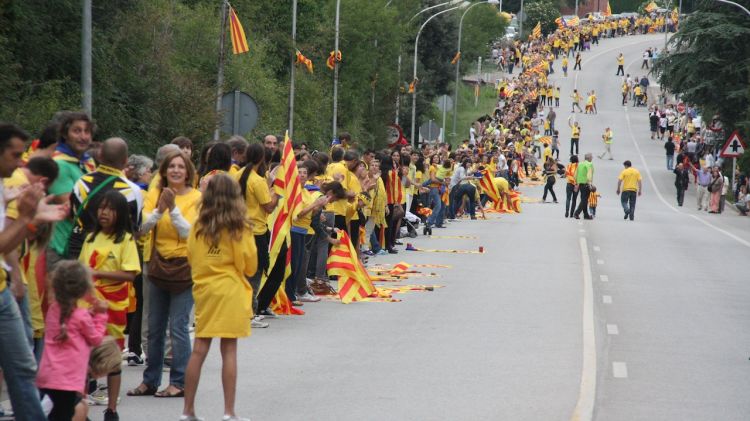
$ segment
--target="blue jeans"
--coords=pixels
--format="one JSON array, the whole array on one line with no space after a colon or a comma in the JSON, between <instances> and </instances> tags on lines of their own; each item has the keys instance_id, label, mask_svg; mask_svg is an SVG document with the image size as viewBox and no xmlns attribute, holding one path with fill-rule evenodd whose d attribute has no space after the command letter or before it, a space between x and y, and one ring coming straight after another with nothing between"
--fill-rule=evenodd
<instances>
[{"instance_id":1,"label":"blue jeans","mask_svg":"<svg viewBox=\"0 0 750 421\"><path fill-rule=\"evenodd\" d=\"M464 209L471 217L475 217L475 210L476 204L475 200L476 192L476 188L470 184L466 183L464 184L460 184L454 187L454 192L455 190L453 205L452 214L455 215L462 203L464 195L468 196L469 202L468 209Z\"/></svg>"},{"instance_id":2,"label":"blue jeans","mask_svg":"<svg viewBox=\"0 0 750 421\"><path fill-rule=\"evenodd\" d=\"M172 360L170 372L170 384L184 389L186 367L191 353L191 347L188 326L193 303L192 289L190 288L180 293L170 293L151 283L149 290L148 336L147 359L148 363L143 375L143 383L148 386L157 387L161 385L167 327L168 323L172 346Z\"/></svg>"},{"instance_id":3,"label":"blue jeans","mask_svg":"<svg viewBox=\"0 0 750 421\"><path fill-rule=\"evenodd\" d=\"M671 171L673 170L674 155L667 155L666 158L667 169Z\"/></svg>"},{"instance_id":4,"label":"blue jeans","mask_svg":"<svg viewBox=\"0 0 750 421\"><path fill-rule=\"evenodd\" d=\"M432 213L428 219L427 224L430 225L436 225L441 226L443 223L443 214L442 209L443 205L440 194L439 188L432 188L431 186L429 193L429 200L434 207L432 209Z\"/></svg>"},{"instance_id":5,"label":"blue jeans","mask_svg":"<svg viewBox=\"0 0 750 421\"><path fill-rule=\"evenodd\" d=\"M38 391L35 384L37 365L31 350L18 304L8 288L0 293L0 366L3 370L15 416L17 421L37 421L46 419L41 407Z\"/></svg>"}]
</instances>

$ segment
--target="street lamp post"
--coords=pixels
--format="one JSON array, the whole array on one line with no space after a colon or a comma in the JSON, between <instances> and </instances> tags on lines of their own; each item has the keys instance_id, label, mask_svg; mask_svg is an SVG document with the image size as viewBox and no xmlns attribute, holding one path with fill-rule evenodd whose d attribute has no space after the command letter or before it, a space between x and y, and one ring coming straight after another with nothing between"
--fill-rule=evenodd
<instances>
[{"instance_id":1,"label":"street lamp post","mask_svg":"<svg viewBox=\"0 0 750 421\"><path fill-rule=\"evenodd\" d=\"M716 0L714 1L731 5L738 7L743 10L743 12L749 16L750 16L750 10L749 10L745 7L742 5L732 1L726 0Z\"/></svg>"},{"instance_id":2,"label":"street lamp post","mask_svg":"<svg viewBox=\"0 0 750 421\"><path fill-rule=\"evenodd\" d=\"M340 12L340 8L341 0L337 0L336 4L335 25L335 33L334 58L333 62L334 66L333 100L332 132L332 140L337 138L337 131L338 93L338 85L339 71L338 60L337 60L339 48Z\"/></svg>"},{"instance_id":3,"label":"street lamp post","mask_svg":"<svg viewBox=\"0 0 750 421\"><path fill-rule=\"evenodd\" d=\"M523 22L525 18L524 7L524 0L521 0L520 5L519 13L518 16L519 32L518 37L519 35L519 39L522 39L523 31Z\"/></svg>"},{"instance_id":4,"label":"street lamp post","mask_svg":"<svg viewBox=\"0 0 750 421\"><path fill-rule=\"evenodd\" d=\"M412 94L412 104L411 127L411 144L413 148L415 146L416 132L416 98L417 84L415 82L417 78L418 50L418 46L419 38L423 29L424 29L429 22L438 16L452 11L462 7L462 4L436 13L425 20L417 33L415 41L414 53L413 74L412 83L414 83L414 88Z\"/></svg>"},{"instance_id":5,"label":"street lamp post","mask_svg":"<svg viewBox=\"0 0 750 421\"><path fill-rule=\"evenodd\" d=\"M456 63L454 96L453 107L453 126L452 133L453 137L457 134L456 130L457 124L457 111L458 95L460 72L462 32L462 27L464 19L467 14L472 8L481 4L500 4L500 12L502 12L502 2L499 0L487 0L479 2L473 4L466 9L462 15L459 24L458 34L457 53L458 58Z\"/></svg>"}]
</instances>

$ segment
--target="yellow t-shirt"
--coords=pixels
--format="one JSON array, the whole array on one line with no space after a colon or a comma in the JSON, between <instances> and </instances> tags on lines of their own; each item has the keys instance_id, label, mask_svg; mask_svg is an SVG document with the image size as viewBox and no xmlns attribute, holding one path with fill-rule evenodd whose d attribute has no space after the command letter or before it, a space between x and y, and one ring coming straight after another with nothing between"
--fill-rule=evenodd
<instances>
[{"instance_id":1,"label":"yellow t-shirt","mask_svg":"<svg viewBox=\"0 0 750 421\"><path fill-rule=\"evenodd\" d=\"M573 126L571 130L572 130L572 138L576 139L580 137L580 128L577 126Z\"/></svg>"},{"instance_id":2,"label":"yellow t-shirt","mask_svg":"<svg viewBox=\"0 0 750 421\"><path fill-rule=\"evenodd\" d=\"M638 184L641 180L641 176L638 170L634 168L630 167L623 170L619 175L618 180L622 181L622 191L637 191L638 187Z\"/></svg>"},{"instance_id":3,"label":"yellow t-shirt","mask_svg":"<svg viewBox=\"0 0 750 421\"><path fill-rule=\"evenodd\" d=\"M45 326L44 315L42 309L42 302L46 297L48 293L43 286L45 284L40 285L37 278L37 265L39 254L46 251L37 244L26 241L26 246L21 248L25 254L21 256L20 263L21 274L23 278L23 282L28 286L27 294L29 302L29 306L31 323L34 338L42 338Z\"/></svg>"},{"instance_id":4,"label":"yellow t-shirt","mask_svg":"<svg viewBox=\"0 0 750 421\"><path fill-rule=\"evenodd\" d=\"M509 192L509 185L508 180L502 177L497 177L493 179L493 183L496 187L497 189L500 194Z\"/></svg>"},{"instance_id":5,"label":"yellow t-shirt","mask_svg":"<svg viewBox=\"0 0 750 421\"><path fill-rule=\"evenodd\" d=\"M124 238L118 243L115 243L115 237L100 233L91 241L93 233L88 235L83 245L79 258L80 262L98 271L107 272L112 272L119 271L141 273L141 268L136 243L132 234L125 234ZM95 280L95 286L104 285L121 282L117 281L111 281L104 278L100 278ZM158 237L162 236L161 230Z\"/></svg>"},{"instance_id":6,"label":"yellow t-shirt","mask_svg":"<svg viewBox=\"0 0 750 421\"><path fill-rule=\"evenodd\" d=\"M22 168L17 168L9 178L3 179L3 184L6 191L13 188L17 188L25 186L29 184L29 181L25 173ZM18 219L18 213L16 200L13 200L6 203L6 217L12 219Z\"/></svg>"},{"instance_id":7,"label":"yellow t-shirt","mask_svg":"<svg viewBox=\"0 0 750 421\"><path fill-rule=\"evenodd\" d=\"M252 316L252 288L245 278L255 275L257 268L257 251L252 230L247 227L241 241L234 240L226 231L222 232L218 244L214 247L203 237L197 237L197 228L194 224L187 241L188 247L187 257L191 267L193 285L192 290L195 303L196 328L195 333L196 337L221 337L232 338L250 336L250 325L248 321Z\"/></svg>"},{"instance_id":8,"label":"yellow t-shirt","mask_svg":"<svg viewBox=\"0 0 750 421\"><path fill-rule=\"evenodd\" d=\"M245 199L247 210L247 215L253 225L253 231L254 235L260 235L265 234L268 230L267 224L268 214L261 206L271 202L271 194L266 179L262 177L253 170L251 170L246 183L246 190ZM241 177L242 171L235 176L238 181Z\"/></svg>"},{"instance_id":9,"label":"yellow t-shirt","mask_svg":"<svg viewBox=\"0 0 750 421\"><path fill-rule=\"evenodd\" d=\"M350 220L359 220L359 216L357 210L359 200L359 196L362 191L361 184L357 176L352 172L347 170L346 177L345 176L346 183L346 187L345 187L348 192L354 193L355 197L354 201L348 202L347 213L347 218Z\"/></svg>"},{"instance_id":10,"label":"yellow t-shirt","mask_svg":"<svg viewBox=\"0 0 750 421\"><path fill-rule=\"evenodd\" d=\"M326 175L330 180L335 180L334 176L340 175L342 187L347 191L349 190L347 174L350 173L342 160L328 165L326 171ZM342 216L346 216L348 207L348 200L344 198L332 202L327 205L326 209L333 212L337 215Z\"/></svg>"},{"instance_id":11,"label":"yellow t-shirt","mask_svg":"<svg viewBox=\"0 0 750 421\"><path fill-rule=\"evenodd\" d=\"M624 66L624 58L623 56L619 56L617 59L618 65L622 66L623 64Z\"/></svg>"},{"instance_id":12,"label":"yellow t-shirt","mask_svg":"<svg viewBox=\"0 0 750 421\"><path fill-rule=\"evenodd\" d=\"M306 230L308 234L315 233L311 227L312 217L314 210L306 214L301 216L294 220L292 225L295 227L301 228ZM310 192L303 188L301 194L302 198L301 209L307 208L309 206L322 195L320 192Z\"/></svg>"},{"instance_id":13,"label":"yellow t-shirt","mask_svg":"<svg viewBox=\"0 0 750 421\"><path fill-rule=\"evenodd\" d=\"M185 239L180 239L178 234L172 223L170 213L165 211L155 228L157 231L156 248L162 257L166 258L185 257L187 254L187 244ZM192 189L184 195L176 195L175 200L176 207L180 209L182 215L190 224L194 223L198 215L198 207L201 197L201 193L196 189ZM147 194L143 211L143 220L147 220L149 215L156 209L158 200L158 193L156 194ZM144 261L150 260L151 250L152 246L150 242L144 246Z\"/></svg>"}]
</instances>

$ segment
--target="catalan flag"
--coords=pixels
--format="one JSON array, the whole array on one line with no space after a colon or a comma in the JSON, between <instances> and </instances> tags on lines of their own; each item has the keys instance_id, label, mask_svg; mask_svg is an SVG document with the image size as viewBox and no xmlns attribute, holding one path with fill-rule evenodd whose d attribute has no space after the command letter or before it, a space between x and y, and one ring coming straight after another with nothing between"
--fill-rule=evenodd
<instances>
[{"instance_id":1,"label":"catalan flag","mask_svg":"<svg viewBox=\"0 0 750 421\"><path fill-rule=\"evenodd\" d=\"M127 323L127 310L129 306L129 299L128 282L114 283L94 279L96 297L109 303L108 309L107 334L113 336L121 349L124 349L124 333ZM95 250L90 257L88 263L90 268L96 270L101 269L111 251L104 248L104 250Z\"/></svg>"},{"instance_id":2,"label":"catalan flag","mask_svg":"<svg viewBox=\"0 0 750 421\"><path fill-rule=\"evenodd\" d=\"M658 5L653 1L649 3L644 9L646 12L650 13L657 9L658 7Z\"/></svg>"},{"instance_id":3,"label":"catalan flag","mask_svg":"<svg viewBox=\"0 0 750 421\"><path fill-rule=\"evenodd\" d=\"M452 65L456 65L460 59L461 55L461 53L460 51L455 54L456 55L452 58L451 63Z\"/></svg>"},{"instance_id":4,"label":"catalan flag","mask_svg":"<svg viewBox=\"0 0 750 421\"><path fill-rule=\"evenodd\" d=\"M579 17L577 16L573 16L573 17L566 21L568 26L572 26L574 27L579 25L580 21Z\"/></svg>"},{"instance_id":5,"label":"catalan flag","mask_svg":"<svg viewBox=\"0 0 750 421\"><path fill-rule=\"evenodd\" d=\"M230 29L233 53L236 55L249 52L249 48L244 29L234 9L230 5L229 16Z\"/></svg>"},{"instance_id":6,"label":"catalan flag","mask_svg":"<svg viewBox=\"0 0 750 421\"><path fill-rule=\"evenodd\" d=\"M609 1L607 1L606 8L604 12L601 14L606 17L613 15L612 14L612 12L611 7Z\"/></svg>"},{"instance_id":7,"label":"catalan flag","mask_svg":"<svg viewBox=\"0 0 750 421\"><path fill-rule=\"evenodd\" d=\"M271 229L269 252L269 267L273 268L279 258L285 258L284 280L275 297L273 305L274 311L278 310L282 314L305 314L289 304L288 298L284 292L284 285L291 273L291 240L290 236L292 219L302 210L302 187L299 181L297 166L292 146L292 141L286 132L281 162L274 181L274 189L280 197L279 202L275 210L268 218L268 224ZM280 256L283 244L286 244L286 256ZM265 283L266 275L260 282Z\"/></svg>"},{"instance_id":8,"label":"catalan flag","mask_svg":"<svg viewBox=\"0 0 750 421\"><path fill-rule=\"evenodd\" d=\"M332 70L334 70L336 63L342 61L342 54L340 50L336 51L331 51L328 58L326 62L327 67Z\"/></svg>"},{"instance_id":9,"label":"catalan flag","mask_svg":"<svg viewBox=\"0 0 750 421\"><path fill-rule=\"evenodd\" d=\"M397 264L388 272L391 275L397 275L402 274L408 270L411 266L411 265L405 262L401 262Z\"/></svg>"},{"instance_id":10,"label":"catalan flag","mask_svg":"<svg viewBox=\"0 0 750 421\"><path fill-rule=\"evenodd\" d=\"M313 73L314 68L313 63L310 59L305 56L298 50L296 52L296 59L295 64L300 64L305 65L309 73Z\"/></svg>"},{"instance_id":11,"label":"catalan flag","mask_svg":"<svg viewBox=\"0 0 750 421\"><path fill-rule=\"evenodd\" d=\"M356 301L360 301L371 296L377 295L378 291L372 283L372 280L358 259L356 252L349 236L344 230L338 230L337 232L339 243L331 248L327 262L327 270L330 275L334 275L338 277L338 292L342 303L346 304Z\"/></svg>"},{"instance_id":12,"label":"catalan flag","mask_svg":"<svg viewBox=\"0 0 750 421\"><path fill-rule=\"evenodd\" d=\"M533 39L537 39L541 37L542 33L541 29L541 25L539 21L534 28L533 28L531 36Z\"/></svg>"},{"instance_id":13,"label":"catalan flag","mask_svg":"<svg viewBox=\"0 0 750 421\"><path fill-rule=\"evenodd\" d=\"M492 177L489 171L485 169L482 172L482 177L479 181L480 186L485 194L488 196L493 203L493 209L499 211L503 211L503 205L500 199L500 194L496 186L493 181Z\"/></svg>"}]
</instances>

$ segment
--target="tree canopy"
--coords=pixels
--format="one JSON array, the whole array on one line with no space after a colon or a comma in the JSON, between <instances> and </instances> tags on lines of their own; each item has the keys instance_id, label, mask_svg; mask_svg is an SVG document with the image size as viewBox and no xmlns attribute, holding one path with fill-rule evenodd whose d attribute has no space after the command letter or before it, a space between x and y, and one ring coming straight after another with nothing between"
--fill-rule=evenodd
<instances>
[{"instance_id":1,"label":"tree canopy","mask_svg":"<svg viewBox=\"0 0 750 421\"><path fill-rule=\"evenodd\" d=\"M670 91L679 95L686 101L697 105L704 110L704 115L719 114L724 122L730 127L741 127L746 135L750 129L750 17L732 7L712 2L705 1L697 4L698 11L681 23L679 30L670 41L670 51L656 62L654 71L658 73L660 83Z\"/></svg>"},{"instance_id":2,"label":"tree canopy","mask_svg":"<svg viewBox=\"0 0 750 421\"><path fill-rule=\"evenodd\" d=\"M524 5L526 17L524 29L525 34L521 34L522 37L530 33L535 25L540 22L541 30L544 35L554 32L558 28L554 20L561 16L558 8L557 3L551 0L534 0Z\"/></svg>"},{"instance_id":3,"label":"tree canopy","mask_svg":"<svg viewBox=\"0 0 750 421\"><path fill-rule=\"evenodd\" d=\"M100 128L97 138L118 135L127 139L135 151L148 152L177 135L185 135L200 143L210 139L217 120L214 112L221 0L112 0L93 4L93 115ZM36 133L58 109L80 109L81 0L0 0L0 62L4 70L0 76L0 120L15 122ZM338 124L340 131L349 131L360 144L376 146L385 140L385 127L396 118L396 96L410 80L414 35L429 12L409 23L409 18L424 7L439 3L435 0L347 0L341 2L340 47L343 57L340 67ZM250 53L233 56L228 39L224 91L239 89L252 95L260 107L259 125L248 136L283 133L286 125L291 63L294 52L291 36L291 3L268 0L235 0L231 1L247 34ZM295 139L321 148L331 140L333 74L324 63L334 45L335 0L298 0L297 49L314 62L313 74L300 67L296 71ZM421 35L419 53L418 121L433 112L434 97L449 92L455 70L449 62L455 53L458 23L462 8L432 20ZM504 34L504 25L493 5L476 6L465 18L462 51L462 68L468 69L476 57L487 54L489 42ZM410 118L410 97L402 94L401 125ZM397 72L399 53L402 57L401 73Z\"/></svg>"}]
</instances>

